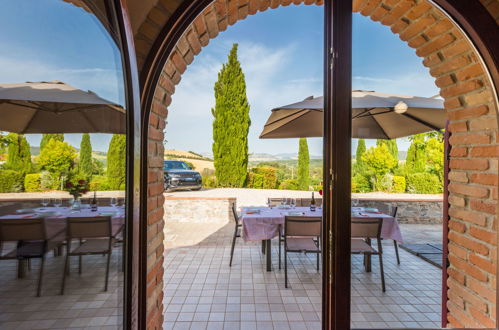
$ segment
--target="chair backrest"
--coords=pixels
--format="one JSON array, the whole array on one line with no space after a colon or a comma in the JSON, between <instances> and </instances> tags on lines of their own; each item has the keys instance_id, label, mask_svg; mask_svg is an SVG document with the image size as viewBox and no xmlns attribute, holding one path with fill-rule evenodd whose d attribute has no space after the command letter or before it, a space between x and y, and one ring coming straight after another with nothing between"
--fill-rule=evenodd
<instances>
[{"instance_id":1,"label":"chair backrest","mask_svg":"<svg viewBox=\"0 0 499 330\"><path fill-rule=\"evenodd\" d=\"M270 203L270 206L277 206L282 204L283 198L268 198L268 203Z\"/></svg>"},{"instance_id":2,"label":"chair backrest","mask_svg":"<svg viewBox=\"0 0 499 330\"><path fill-rule=\"evenodd\" d=\"M351 220L351 238L380 238L381 230L382 220L378 218L374 218L370 219L371 218L362 219L356 218Z\"/></svg>"},{"instance_id":3,"label":"chair backrest","mask_svg":"<svg viewBox=\"0 0 499 330\"><path fill-rule=\"evenodd\" d=\"M394 218L396 218L397 214L398 208L397 206L393 206L392 209L391 216Z\"/></svg>"},{"instance_id":4,"label":"chair backrest","mask_svg":"<svg viewBox=\"0 0 499 330\"><path fill-rule=\"evenodd\" d=\"M110 237L112 234L112 224L110 216L100 216L96 217L67 217L67 234L69 239L78 238L99 238Z\"/></svg>"},{"instance_id":5,"label":"chair backrest","mask_svg":"<svg viewBox=\"0 0 499 330\"><path fill-rule=\"evenodd\" d=\"M287 237L317 237L321 236L322 226L322 217L293 216L285 216L285 222L284 235Z\"/></svg>"},{"instance_id":6,"label":"chair backrest","mask_svg":"<svg viewBox=\"0 0 499 330\"><path fill-rule=\"evenodd\" d=\"M307 207L310 206L311 200L311 198L300 198L302 199L297 199L297 206ZM315 205L318 207L322 206L322 198L314 198L315 200Z\"/></svg>"},{"instance_id":7,"label":"chair backrest","mask_svg":"<svg viewBox=\"0 0 499 330\"><path fill-rule=\"evenodd\" d=\"M44 218L15 218L11 219L0 219L0 241L27 241L46 240L46 234L45 227Z\"/></svg>"},{"instance_id":8,"label":"chair backrest","mask_svg":"<svg viewBox=\"0 0 499 330\"><path fill-rule=\"evenodd\" d=\"M240 224L239 223L239 217L237 212L236 203L233 203L232 206L232 210L233 216L235 220L236 225Z\"/></svg>"}]
</instances>

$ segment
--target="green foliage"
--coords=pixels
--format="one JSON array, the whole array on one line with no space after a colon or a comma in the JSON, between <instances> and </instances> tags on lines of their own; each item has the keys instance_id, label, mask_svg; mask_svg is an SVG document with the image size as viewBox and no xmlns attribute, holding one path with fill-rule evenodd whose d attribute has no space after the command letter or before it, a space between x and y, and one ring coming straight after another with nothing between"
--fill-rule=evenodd
<instances>
[{"instance_id":1,"label":"green foliage","mask_svg":"<svg viewBox=\"0 0 499 330\"><path fill-rule=\"evenodd\" d=\"M434 174L438 176L442 186L443 184L444 160L444 142L436 138L429 138L426 143L426 150L425 150L427 161L427 169L426 167L427 172Z\"/></svg>"},{"instance_id":2,"label":"green foliage","mask_svg":"<svg viewBox=\"0 0 499 330\"><path fill-rule=\"evenodd\" d=\"M41 186L41 174L39 173L34 173L32 174L27 174L24 179L24 190L27 192L38 192L43 191L42 187Z\"/></svg>"},{"instance_id":3,"label":"green foliage","mask_svg":"<svg viewBox=\"0 0 499 330\"><path fill-rule=\"evenodd\" d=\"M0 133L0 155L1 155L5 153L8 146L10 142L9 138L1 132Z\"/></svg>"},{"instance_id":4,"label":"green foliage","mask_svg":"<svg viewBox=\"0 0 499 330\"><path fill-rule=\"evenodd\" d=\"M90 137L88 133L83 134L80 146L79 169L79 171L85 178L90 179L93 173L92 151L92 147Z\"/></svg>"},{"instance_id":5,"label":"green foliage","mask_svg":"<svg viewBox=\"0 0 499 330\"><path fill-rule=\"evenodd\" d=\"M409 137L411 144L408 150L407 155L406 162L406 166L408 173L417 173L424 172L426 167L426 163L425 142L425 134L417 134Z\"/></svg>"},{"instance_id":6,"label":"green foliage","mask_svg":"<svg viewBox=\"0 0 499 330\"><path fill-rule=\"evenodd\" d=\"M404 193L406 190L406 180L404 176L395 176L397 175L393 176L393 180L391 192L396 193Z\"/></svg>"},{"instance_id":7,"label":"green foliage","mask_svg":"<svg viewBox=\"0 0 499 330\"><path fill-rule=\"evenodd\" d=\"M24 136L19 134L11 133L6 137L9 139L8 152L7 160L4 166L5 169L10 169L18 172L24 175L32 171L32 165L30 148L29 144Z\"/></svg>"},{"instance_id":8,"label":"green foliage","mask_svg":"<svg viewBox=\"0 0 499 330\"><path fill-rule=\"evenodd\" d=\"M40 181L41 189L44 190L51 190L60 189L61 185L61 181L58 174L51 173L47 171L42 171L40 174Z\"/></svg>"},{"instance_id":9,"label":"green foliage","mask_svg":"<svg viewBox=\"0 0 499 330\"><path fill-rule=\"evenodd\" d=\"M103 175L105 171L103 162L97 159L93 158L92 159L92 175Z\"/></svg>"},{"instance_id":10,"label":"green foliage","mask_svg":"<svg viewBox=\"0 0 499 330\"><path fill-rule=\"evenodd\" d=\"M361 167L363 163L362 156L366 151L367 150L366 146L365 139L359 139L358 142L356 152L356 162L357 166Z\"/></svg>"},{"instance_id":11,"label":"green foliage","mask_svg":"<svg viewBox=\"0 0 499 330\"><path fill-rule=\"evenodd\" d=\"M214 157L214 165L216 170L217 184L221 187L242 187L246 183L248 163L248 135L250 123L249 111L250 107L247 99L245 78L237 57L237 49L238 45L234 44L228 57L228 62L224 64L218 75L218 79L214 86L215 96L215 106L212 110L212 114L214 118L213 125L213 142L212 149Z\"/></svg>"},{"instance_id":12,"label":"green foliage","mask_svg":"<svg viewBox=\"0 0 499 330\"><path fill-rule=\"evenodd\" d=\"M362 159L365 164L367 169L366 174L371 177L373 187L375 191L382 191L387 189L383 185L382 180L386 173L388 173L398 164L388 150L388 148L384 143L375 147L372 147L367 150L362 157Z\"/></svg>"},{"instance_id":13,"label":"green foliage","mask_svg":"<svg viewBox=\"0 0 499 330\"><path fill-rule=\"evenodd\" d=\"M251 188L264 189L273 189L277 188L277 184L278 182L276 173L276 169L271 167L258 167L252 169L248 176L248 180L247 187Z\"/></svg>"},{"instance_id":14,"label":"green foliage","mask_svg":"<svg viewBox=\"0 0 499 330\"><path fill-rule=\"evenodd\" d=\"M40 144L40 152L42 151L51 139L53 139L57 141L64 142L64 134L43 134L42 137Z\"/></svg>"},{"instance_id":15,"label":"green foliage","mask_svg":"<svg viewBox=\"0 0 499 330\"><path fill-rule=\"evenodd\" d=\"M309 171L310 163L310 159L307 140L306 138L300 138L299 141L298 164L298 183L300 190L308 190L310 183L310 169Z\"/></svg>"},{"instance_id":16,"label":"green foliage","mask_svg":"<svg viewBox=\"0 0 499 330\"><path fill-rule=\"evenodd\" d=\"M94 175L93 177L92 175L92 180L90 181L89 188L90 191L103 191L112 190L114 189L110 189L107 178L107 176L99 175Z\"/></svg>"},{"instance_id":17,"label":"green foliage","mask_svg":"<svg viewBox=\"0 0 499 330\"><path fill-rule=\"evenodd\" d=\"M202 186L206 188L213 188L217 187L216 177L213 175L205 175L207 176L202 176Z\"/></svg>"},{"instance_id":18,"label":"green foliage","mask_svg":"<svg viewBox=\"0 0 499 330\"><path fill-rule=\"evenodd\" d=\"M441 193L443 188L438 176L434 174L428 173L416 173L412 174L409 174L407 178L407 191L410 193L418 193L425 194Z\"/></svg>"},{"instance_id":19,"label":"green foliage","mask_svg":"<svg viewBox=\"0 0 499 330\"><path fill-rule=\"evenodd\" d=\"M396 139L387 140L383 139L379 139L376 141L376 145L379 146L383 144L385 144L387 147L389 151L395 160L398 162L399 158L398 157L398 147L396 141Z\"/></svg>"},{"instance_id":20,"label":"green foliage","mask_svg":"<svg viewBox=\"0 0 499 330\"><path fill-rule=\"evenodd\" d=\"M38 164L41 168L59 176L60 177L64 174L68 174L73 167L77 154L75 148L70 145L66 142L62 142L58 140L54 139L50 139L46 146L41 152L37 160Z\"/></svg>"},{"instance_id":21,"label":"green foliage","mask_svg":"<svg viewBox=\"0 0 499 330\"><path fill-rule=\"evenodd\" d=\"M279 189L284 190L300 190L298 182L296 179L287 179L289 180L285 180L279 185Z\"/></svg>"},{"instance_id":22,"label":"green foliage","mask_svg":"<svg viewBox=\"0 0 499 330\"><path fill-rule=\"evenodd\" d=\"M361 193L371 192L372 190L370 180L365 176L361 174L356 174L352 179L352 192Z\"/></svg>"},{"instance_id":23,"label":"green foliage","mask_svg":"<svg viewBox=\"0 0 499 330\"><path fill-rule=\"evenodd\" d=\"M259 189L263 189L264 177L264 175L258 173L250 172L247 177L248 178L247 187L250 188Z\"/></svg>"},{"instance_id":24,"label":"green foliage","mask_svg":"<svg viewBox=\"0 0 499 330\"><path fill-rule=\"evenodd\" d=\"M19 172L11 170L0 170L0 193L5 193L18 192L22 191L23 174Z\"/></svg>"},{"instance_id":25,"label":"green foliage","mask_svg":"<svg viewBox=\"0 0 499 330\"><path fill-rule=\"evenodd\" d=\"M118 190L125 184L126 178L126 136L122 134L114 134L110 142L107 157L107 171L108 183L111 190Z\"/></svg>"}]
</instances>

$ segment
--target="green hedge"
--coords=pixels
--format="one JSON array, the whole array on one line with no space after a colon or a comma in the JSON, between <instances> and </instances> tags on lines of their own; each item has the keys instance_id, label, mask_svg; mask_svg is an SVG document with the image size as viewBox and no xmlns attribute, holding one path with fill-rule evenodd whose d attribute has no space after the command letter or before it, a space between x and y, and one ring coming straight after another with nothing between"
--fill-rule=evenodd
<instances>
[{"instance_id":1,"label":"green hedge","mask_svg":"<svg viewBox=\"0 0 499 330\"><path fill-rule=\"evenodd\" d=\"M267 167L257 167L252 169L248 176L248 182L247 186L250 188L265 189L273 189L277 188L278 184L277 176L277 172L275 168Z\"/></svg>"},{"instance_id":2,"label":"green hedge","mask_svg":"<svg viewBox=\"0 0 499 330\"><path fill-rule=\"evenodd\" d=\"M18 192L22 191L23 185L22 186L23 179L23 175L17 171L9 170L0 170L0 193Z\"/></svg>"},{"instance_id":3,"label":"green hedge","mask_svg":"<svg viewBox=\"0 0 499 330\"><path fill-rule=\"evenodd\" d=\"M360 174L356 174L352 179L352 186L351 188L352 192L359 193L363 193L370 192L372 191L371 184L369 180L369 178L364 175Z\"/></svg>"},{"instance_id":4,"label":"green hedge","mask_svg":"<svg viewBox=\"0 0 499 330\"><path fill-rule=\"evenodd\" d=\"M299 190L299 188L298 181L295 179L289 179L284 181L279 185L279 189L284 190Z\"/></svg>"},{"instance_id":5,"label":"green hedge","mask_svg":"<svg viewBox=\"0 0 499 330\"><path fill-rule=\"evenodd\" d=\"M440 193L444 190L442 184L440 181L438 176L430 173L416 173L414 174L409 174L407 177L407 191L410 193L421 193L421 194L425 193L427 194Z\"/></svg>"},{"instance_id":6,"label":"green hedge","mask_svg":"<svg viewBox=\"0 0 499 330\"><path fill-rule=\"evenodd\" d=\"M397 193L404 193L406 189L406 181L405 177L401 176L393 176L392 191L392 192Z\"/></svg>"},{"instance_id":7,"label":"green hedge","mask_svg":"<svg viewBox=\"0 0 499 330\"><path fill-rule=\"evenodd\" d=\"M91 182L89 184L89 190L92 191L104 191L111 190L106 176L100 176L94 175L92 178Z\"/></svg>"},{"instance_id":8,"label":"green hedge","mask_svg":"<svg viewBox=\"0 0 499 330\"><path fill-rule=\"evenodd\" d=\"M43 191L42 187L41 186L41 174L39 173L36 173L32 174L28 174L25 176L24 183L24 190L27 192L38 192Z\"/></svg>"}]
</instances>

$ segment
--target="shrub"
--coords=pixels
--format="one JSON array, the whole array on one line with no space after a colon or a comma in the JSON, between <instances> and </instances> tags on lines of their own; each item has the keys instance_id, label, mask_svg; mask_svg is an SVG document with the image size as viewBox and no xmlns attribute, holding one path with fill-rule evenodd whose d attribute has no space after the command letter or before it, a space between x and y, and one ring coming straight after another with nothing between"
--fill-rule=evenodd
<instances>
[{"instance_id":1,"label":"shrub","mask_svg":"<svg viewBox=\"0 0 499 330\"><path fill-rule=\"evenodd\" d=\"M392 192L397 193L404 193L406 189L406 181L405 177L401 176L393 176Z\"/></svg>"},{"instance_id":2,"label":"shrub","mask_svg":"<svg viewBox=\"0 0 499 330\"><path fill-rule=\"evenodd\" d=\"M18 192L22 191L23 185L23 175L17 171L9 170L0 170L0 193Z\"/></svg>"},{"instance_id":3,"label":"shrub","mask_svg":"<svg viewBox=\"0 0 499 330\"><path fill-rule=\"evenodd\" d=\"M93 176L91 181L89 185L89 190L94 191L104 191L111 190L106 176Z\"/></svg>"},{"instance_id":4,"label":"shrub","mask_svg":"<svg viewBox=\"0 0 499 330\"><path fill-rule=\"evenodd\" d=\"M41 186L41 175L40 173L37 173L33 174L28 174L25 176L24 185L24 190L27 192L38 192L43 191L42 187Z\"/></svg>"},{"instance_id":5,"label":"shrub","mask_svg":"<svg viewBox=\"0 0 499 330\"><path fill-rule=\"evenodd\" d=\"M42 171L40 174L40 185L42 190L50 190L59 189L60 185L59 176L56 174L51 173L47 171Z\"/></svg>"},{"instance_id":6,"label":"shrub","mask_svg":"<svg viewBox=\"0 0 499 330\"><path fill-rule=\"evenodd\" d=\"M202 179L202 186L206 188L213 188L217 187L216 176L214 175L208 175L204 176L203 174Z\"/></svg>"},{"instance_id":7,"label":"shrub","mask_svg":"<svg viewBox=\"0 0 499 330\"><path fill-rule=\"evenodd\" d=\"M284 181L279 185L279 189L284 190L299 190L299 185L297 180L295 179L289 179Z\"/></svg>"},{"instance_id":8,"label":"shrub","mask_svg":"<svg viewBox=\"0 0 499 330\"><path fill-rule=\"evenodd\" d=\"M392 191L393 181L393 175L390 173L386 173L381 179L379 183L378 188L382 191L386 192L390 192Z\"/></svg>"},{"instance_id":9,"label":"shrub","mask_svg":"<svg viewBox=\"0 0 499 330\"><path fill-rule=\"evenodd\" d=\"M371 185L369 180L367 176L360 174L356 174L352 179L352 192L358 193L362 193L371 192L372 190Z\"/></svg>"},{"instance_id":10,"label":"shrub","mask_svg":"<svg viewBox=\"0 0 499 330\"><path fill-rule=\"evenodd\" d=\"M249 188L262 189L275 189L278 184L276 169L269 167L258 167L252 169L248 174L247 178L247 182L246 186Z\"/></svg>"},{"instance_id":11,"label":"shrub","mask_svg":"<svg viewBox=\"0 0 499 330\"><path fill-rule=\"evenodd\" d=\"M248 188L261 189L263 189L264 183L264 175L262 174L251 172L248 175Z\"/></svg>"},{"instance_id":12,"label":"shrub","mask_svg":"<svg viewBox=\"0 0 499 330\"><path fill-rule=\"evenodd\" d=\"M408 175L407 180L407 191L410 193L441 193L443 189L442 185L437 175L429 173L416 173Z\"/></svg>"}]
</instances>

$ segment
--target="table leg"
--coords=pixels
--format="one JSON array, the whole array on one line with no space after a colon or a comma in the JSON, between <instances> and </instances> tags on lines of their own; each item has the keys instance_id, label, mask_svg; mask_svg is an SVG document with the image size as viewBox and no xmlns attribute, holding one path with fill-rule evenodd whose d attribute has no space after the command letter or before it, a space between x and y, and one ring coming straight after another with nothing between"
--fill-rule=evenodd
<instances>
[{"instance_id":1,"label":"table leg","mask_svg":"<svg viewBox=\"0 0 499 330\"><path fill-rule=\"evenodd\" d=\"M24 278L25 274L25 259L18 259L18 277L19 279Z\"/></svg>"},{"instance_id":2,"label":"table leg","mask_svg":"<svg viewBox=\"0 0 499 330\"><path fill-rule=\"evenodd\" d=\"M268 272L270 272L272 269L271 252L271 240L269 239L265 241L266 243L266 267Z\"/></svg>"},{"instance_id":3,"label":"table leg","mask_svg":"<svg viewBox=\"0 0 499 330\"><path fill-rule=\"evenodd\" d=\"M366 256L365 254L365 264L366 272L371 272L372 268L371 267L371 261L372 257L371 254L367 254ZM371 239L368 238L366 241L368 245L369 244L371 247Z\"/></svg>"},{"instance_id":4,"label":"table leg","mask_svg":"<svg viewBox=\"0 0 499 330\"><path fill-rule=\"evenodd\" d=\"M261 241L261 246L262 254L266 255L265 254L266 246L266 241L264 240Z\"/></svg>"}]
</instances>

